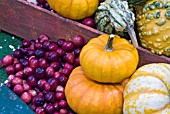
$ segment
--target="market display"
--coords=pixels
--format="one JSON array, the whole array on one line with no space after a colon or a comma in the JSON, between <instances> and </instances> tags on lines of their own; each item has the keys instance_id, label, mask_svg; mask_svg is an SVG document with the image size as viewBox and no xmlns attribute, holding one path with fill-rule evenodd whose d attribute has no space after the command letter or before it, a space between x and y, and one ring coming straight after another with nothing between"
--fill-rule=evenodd
<instances>
[{"instance_id":1,"label":"market display","mask_svg":"<svg viewBox=\"0 0 170 114\"><path fill-rule=\"evenodd\" d=\"M89 31L92 28L96 29L103 33L96 37L89 37L88 41L81 36L84 29L80 29L80 34L71 35L73 31L71 27L68 35L64 34L61 38L52 38L53 40L46 35L41 35L36 39L26 40L28 39L23 39L18 49L14 50L13 55L7 54L0 61L0 68L5 68L5 71L9 78L3 83L17 95L37 114L123 114L170 114L170 64L166 63L150 63L150 61L145 62L145 65L139 65L141 51L137 51L140 45L150 51L156 56L164 55L168 57L170 54L169 25L170 13L170 0L82 0L25 0L38 6L39 10L44 7L49 12L53 14L57 13L63 18L78 22L77 26L79 26L79 22L89 27ZM56 29L60 29L61 24L57 23ZM35 32L31 34L39 34ZM74 25L72 22L70 25Z\"/></svg>"}]
</instances>

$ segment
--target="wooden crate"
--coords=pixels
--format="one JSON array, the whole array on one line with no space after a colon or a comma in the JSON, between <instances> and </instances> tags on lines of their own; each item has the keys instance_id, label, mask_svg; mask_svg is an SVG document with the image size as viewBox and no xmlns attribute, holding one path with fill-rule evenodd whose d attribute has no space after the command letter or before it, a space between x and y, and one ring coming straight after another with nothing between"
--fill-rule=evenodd
<instances>
[{"instance_id":1,"label":"wooden crate","mask_svg":"<svg viewBox=\"0 0 170 114\"><path fill-rule=\"evenodd\" d=\"M25 39L36 39L39 35L44 34L48 35L52 40L55 40L59 38L71 39L74 35L78 34L82 35L85 39L86 44L91 38L96 37L103 33L99 31L92 28L86 26L80 23L62 17L55 13L51 12L47 10L34 5L23 0L1 0L0 5L0 29ZM151 53L150 51L143 48L139 46L137 49L138 49L139 55L140 57L139 66L151 63L157 63L161 62L166 63L170 63L170 59L169 57L161 56L156 55Z\"/></svg>"}]
</instances>

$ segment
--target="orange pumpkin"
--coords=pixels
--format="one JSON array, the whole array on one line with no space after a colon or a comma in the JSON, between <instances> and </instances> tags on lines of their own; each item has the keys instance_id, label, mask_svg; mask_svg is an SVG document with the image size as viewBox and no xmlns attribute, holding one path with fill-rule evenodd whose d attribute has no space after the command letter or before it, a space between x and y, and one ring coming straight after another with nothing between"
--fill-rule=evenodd
<instances>
[{"instance_id":1,"label":"orange pumpkin","mask_svg":"<svg viewBox=\"0 0 170 114\"><path fill-rule=\"evenodd\" d=\"M129 81L127 80L126 80L120 84L105 84L99 83L90 79L86 77L83 71L81 66L75 68L70 75L70 76L66 85L65 91L65 95L68 103L69 105L76 113L81 114L113 114L111 113L117 114L121 114L123 110L122 108L123 104L123 95L124 85Z\"/></svg>"},{"instance_id":2,"label":"orange pumpkin","mask_svg":"<svg viewBox=\"0 0 170 114\"><path fill-rule=\"evenodd\" d=\"M97 0L47 0L51 8L57 12L59 14L67 18L73 19L76 20L82 19L86 17L88 17L94 14L98 7L99 3L99 1Z\"/></svg>"},{"instance_id":3,"label":"orange pumpkin","mask_svg":"<svg viewBox=\"0 0 170 114\"><path fill-rule=\"evenodd\" d=\"M85 73L89 78L99 82L107 83L111 83L120 82L129 77L134 73L138 64L138 52L136 48L130 43L127 40L116 35L111 35L103 34L96 38L91 39L83 48L80 54L80 63Z\"/></svg>"}]
</instances>

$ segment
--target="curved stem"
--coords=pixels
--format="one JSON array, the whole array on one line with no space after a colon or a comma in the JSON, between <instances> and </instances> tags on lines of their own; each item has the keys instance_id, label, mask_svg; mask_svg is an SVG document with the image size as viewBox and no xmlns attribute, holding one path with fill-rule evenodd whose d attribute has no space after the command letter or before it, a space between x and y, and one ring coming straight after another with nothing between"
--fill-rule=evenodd
<instances>
[{"instance_id":1,"label":"curved stem","mask_svg":"<svg viewBox=\"0 0 170 114\"><path fill-rule=\"evenodd\" d=\"M116 35L111 34L110 36L109 34L109 38L107 43L105 47L104 47L106 51L110 52L113 51L114 47L113 49L112 43L115 36Z\"/></svg>"},{"instance_id":2,"label":"curved stem","mask_svg":"<svg viewBox=\"0 0 170 114\"><path fill-rule=\"evenodd\" d=\"M132 41L132 43L134 47L138 47L138 44L135 31L134 30L132 27L128 27L127 31Z\"/></svg>"}]
</instances>

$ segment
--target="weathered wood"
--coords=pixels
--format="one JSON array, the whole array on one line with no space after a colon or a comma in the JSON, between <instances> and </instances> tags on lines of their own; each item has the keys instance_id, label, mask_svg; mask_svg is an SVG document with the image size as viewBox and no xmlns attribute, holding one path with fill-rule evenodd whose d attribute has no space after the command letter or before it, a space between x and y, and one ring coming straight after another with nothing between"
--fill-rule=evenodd
<instances>
[{"instance_id":1,"label":"weathered wood","mask_svg":"<svg viewBox=\"0 0 170 114\"><path fill-rule=\"evenodd\" d=\"M44 34L48 35L52 40L55 40L59 38L71 39L73 36L79 34L83 36L86 42L88 42L91 38L99 36L103 32L99 32L99 31L81 24L81 23L76 22L69 19L64 18L54 13L47 10L34 5L23 0L1 0L0 3L0 29L25 39L36 39L39 35ZM141 47L138 47L139 57L140 55L139 61L139 65L137 66L140 66L151 63L159 63L161 62L166 63L170 63L170 59L169 57L161 56L156 55L151 53L150 51L145 49Z\"/></svg>"},{"instance_id":2,"label":"weathered wood","mask_svg":"<svg viewBox=\"0 0 170 114\"><path fill-rule=\"evenodd\" d=\"M92 28L86 26L77 22L73 21L69 19L66 19L58 15L43 8L34 5L23 0L1 0L0 3L0 29L1 29L25 39L37 38L40 34L47 34L50 38L54 39L59 38L64 38L68 39L72 38L75 34L80 34L88 41L90 38L95 37L102 33Z\"/></svg>"}]
</instances>

